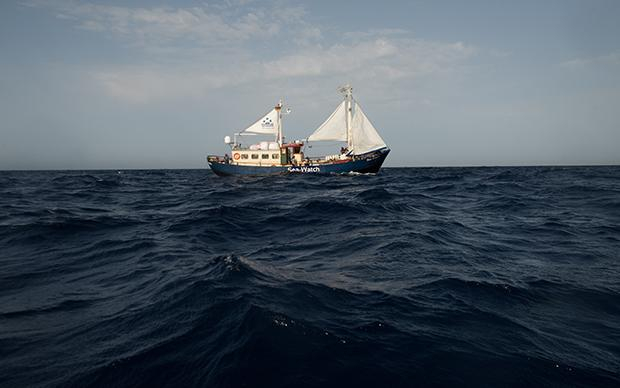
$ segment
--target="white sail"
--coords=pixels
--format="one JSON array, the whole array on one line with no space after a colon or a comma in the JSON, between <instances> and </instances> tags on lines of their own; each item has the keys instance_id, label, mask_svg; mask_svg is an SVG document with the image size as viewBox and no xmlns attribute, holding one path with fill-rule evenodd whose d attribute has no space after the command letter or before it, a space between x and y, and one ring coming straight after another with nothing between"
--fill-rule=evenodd
<instances>
[{"instance_id":1,"label":"white sail","mask_svg":"<svg viewBox=\"0 0 620 388\"><path fill-rule=\"evenodd\" d=\"M344 100L327 119L308 137L307 141L347 141L346 115L345 102Z\"/></svg>"},{"instance_id":2,"label":"white sail","mask_svg":"<svg viewBox=\"0 0 620 388\"><path fill-rule=\"evenodd\" d=\"M352 129L352 137L349 141L354 154L358 155L385 147L387 146L384 141L380 136L377 131L362 110L359 104L355 103L355 107L354 114L351 125Z\"/></svg>"},{"instance_id":3,"label":"white sail","mask_svg":"<svg viewBox=\"0 0 620 388\"><path fill-rule=\"evenodd\" d=\"M278 111L274 108L268 113L253 124L240 133L242 134L278 134Z\"/></svg>"}]
</instances>

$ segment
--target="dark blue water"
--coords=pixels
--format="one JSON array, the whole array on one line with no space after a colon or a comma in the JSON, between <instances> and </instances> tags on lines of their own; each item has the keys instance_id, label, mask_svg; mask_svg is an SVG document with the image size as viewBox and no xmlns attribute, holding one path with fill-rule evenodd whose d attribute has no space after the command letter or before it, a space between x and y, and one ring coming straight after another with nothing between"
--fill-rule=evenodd
<instances>
[{"instance_id":1,"label":"dark blue water","mask_svg":"<svg viewBox=\"0 0 620 388\"><path fill-rule=\"evenodd\" d=\"M620 167L540 168L457 168L385 169L377 176L219 178L206 170L170 171L0 172L0 387L49 386L152 387L161 386L276 387L373 386L620 386Z\"/></svg>"}]
</instances>

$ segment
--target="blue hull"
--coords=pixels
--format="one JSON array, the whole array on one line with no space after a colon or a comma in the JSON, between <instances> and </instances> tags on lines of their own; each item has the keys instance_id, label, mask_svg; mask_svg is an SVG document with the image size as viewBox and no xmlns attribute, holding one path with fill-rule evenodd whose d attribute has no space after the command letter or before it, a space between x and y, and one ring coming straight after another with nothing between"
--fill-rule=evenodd
<instances>
[{"instance_id":1,"label":"blue hull","mask_svg":"<svg viewBox=\"0 0 620 388\"><path fill-rule=\"evenodd\" d=\"M354 160L343 162L312 164L305 166L245 166L213 160L209 160L209 165L213 172L220 176L243 175L271 175L294 174L298 173L307 174L343 174L352 172L361 173L377 173L391 149L384 148L379 150L356 156Z\"/></svg>"}]
</instances>

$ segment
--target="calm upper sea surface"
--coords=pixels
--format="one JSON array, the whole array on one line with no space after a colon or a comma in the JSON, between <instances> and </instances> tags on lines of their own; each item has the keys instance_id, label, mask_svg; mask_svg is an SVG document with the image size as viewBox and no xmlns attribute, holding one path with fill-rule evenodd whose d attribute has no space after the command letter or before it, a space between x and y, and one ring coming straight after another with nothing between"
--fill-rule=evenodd
<instances>
[{"instance_id":1,"label":"calm upper sea surface","mask_svg":"<svg viewBox=\"0 0 620 388\"><path fill-rule=\"evenodd\" d=\"M250 178L218 178L208 170L0 172L0 387L155 387L164 386L247 387L572 386L620 386L620 167L529 167L523 168L389 168L374 176L297 176Z\"/></svg>"}]
</instances>

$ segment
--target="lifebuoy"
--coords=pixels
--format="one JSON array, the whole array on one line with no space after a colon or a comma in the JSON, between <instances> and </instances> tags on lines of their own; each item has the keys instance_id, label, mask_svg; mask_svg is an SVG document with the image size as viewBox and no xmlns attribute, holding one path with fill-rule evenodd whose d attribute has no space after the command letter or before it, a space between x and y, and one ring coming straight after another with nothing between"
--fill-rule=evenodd
<instances>
[{"instance_id":1,"label":"lifebuoy","mask_svg":"<svg viewBox=\"0 0 620 388\"><path fill-rule=\"evenodd\" d=\"M240 158L240 154L239 153L235 153L233 156L234 159L237 160Z\"/></svg>"}]
</instances>

